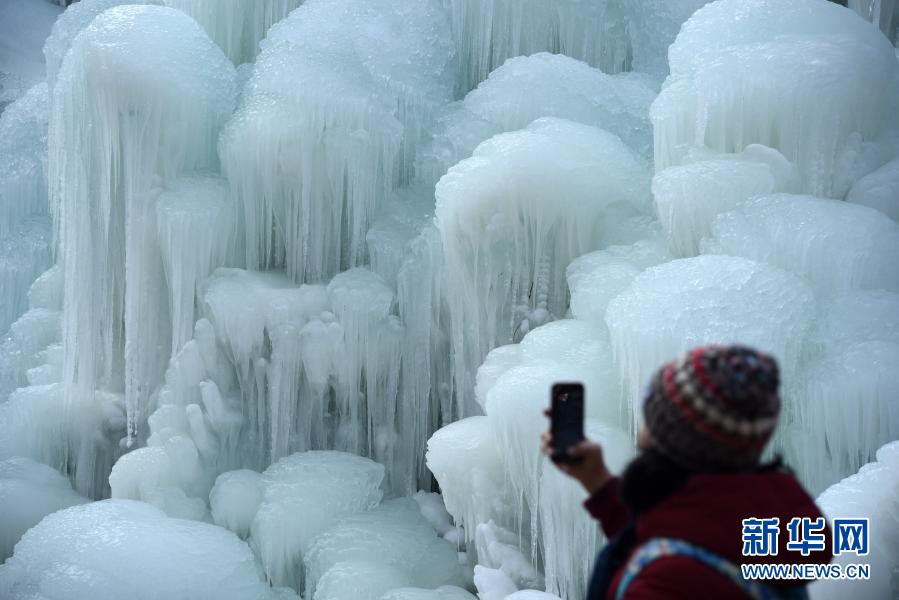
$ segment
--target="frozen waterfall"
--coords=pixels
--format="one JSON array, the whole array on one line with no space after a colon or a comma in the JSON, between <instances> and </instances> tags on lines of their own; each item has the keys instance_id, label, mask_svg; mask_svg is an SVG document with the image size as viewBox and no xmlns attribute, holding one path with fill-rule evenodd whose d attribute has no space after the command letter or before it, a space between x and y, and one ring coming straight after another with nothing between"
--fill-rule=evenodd
<instances>
[{"instance_id":1,"label":"frozen waterfall","mask_svg":"<svg viewBox=\"0 0 899 600\"><path fill-rule=\"evenodd\" d=\"M587 429L617 473L634 457L643 388L657 366L697 344L744 342L776 355L782 367L782 416L768 453L781 455L830 517L868 517L873 525L870 582L819 581L809 588L813 599L899 595L899 65L899 2L881 0L651 0L80 0L58 15L43 48L44 75L31 89L18 89L0 59L0 500L0 598L49 600L135 598L365 600L568 600L583 599L595 554L607 541L580 505L586 494L544 459L538 448L550 386L561 379L585 382ZM10 14L46 0L0 0ZM3 29L0 50L24 48Z\"/></svg>"}]
</instances>

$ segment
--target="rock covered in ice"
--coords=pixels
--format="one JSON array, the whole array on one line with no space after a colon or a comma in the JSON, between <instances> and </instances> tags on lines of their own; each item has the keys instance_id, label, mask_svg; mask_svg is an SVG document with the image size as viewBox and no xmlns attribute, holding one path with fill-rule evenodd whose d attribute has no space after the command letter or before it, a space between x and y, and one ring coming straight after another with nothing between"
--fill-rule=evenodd
<instances>
[{"instance_id":1,"label":"rock covered in ice","mask_svg":"<svg viewBox=\"0 0 899 600\"><path fill-rule=\"evenodd\" d=\"M599 248L618 224L648 209L648 176L645 165L618 137L596 128L555 118L544 118L517 132L501 134L479 145L473 156L452 167L436 186L436 218L444 246L454 365L459 414L471 414L470 394L474 386L471 376L491 348L520 339L530 329L546 321L563 316L568 306L563 269L577 256Z\"/></svg>"},{"instance_id":2,"label":"rock covered in ice","mask_svg":"<svg viewBox=\"0 0 899 600\"><path fill-rule=\"evenodd\" d=\"M452 30L460 67L457 91L460 96L477 86L491 72L509 58L544 51L570 56L612 73L624 70L628 50L624 38L625 24L620 10L614 1L604 0L586 3L575 0L524 0L513 2L498 0L442 0L452 16Z\"/></svg>"},{"instance_id":3,"label":"rock covered in ice","mask_svg":"<svg viewBox=\"0 0 899 600\"><path fill-rule=\"evenodd\" d=\"M404 571L396 567L370 560L353 560L336 563L321 578L313 600L348 600L352 599L367 600L376 600L389 590L405 586L407 577Z\"/></svg>"},{"instance_id":4,"label":"rock covered in ice","mask_svg":"<svg viewBox=\"0 0 899 600\"><path fill-rule=\"evenodd\" d=\"M87 499L73 491L68 480L56 470L26 458L17 457L0 462L0 502L3 506L3 518L0 527L0 559L5 560L13 554L13 547L27 530L34 526L47 515L70 506L87 502Z\"/></svg>"},{"instance_id":5,"label":"rock covered in ice","mask_svg":"<svg viewBox=\"0 0 899 600\"><path fill-rule=\"evenodd\" d=\"M334 451L311 451L290 455L274 463L262 473L262 482L265 488L263 499L252 521L250 532L250 543L258 555L268 580L277 586L288 586L296 590L303 589L303 559L315 537L333 526L340 518L373 508L380 502L382 495L380 487L384 476L384 467L368 459ZM401 582L384 590L407 585Z\"/></svg>"},{"instance_id":6,"label":"rock covered in ice","mask_svg":"<svg viewBox=\"0 0 899 600\"><path fill-rule=\"evenodd\" d=\"M39 597L49 600L61 600L75 597L101 600L126 597L140 599L164 597L175 599L234 599L287 597L270 589L261 576L250 549L229 531L209 524L168 518L159 510L143 503L124 500L107 500L69 508L50 515L26 534L16 548L16 552L0 569L0 595L11 600Z\"/></svg>"},{"instance_id":7,"label":"rock covered in ice","mask_svg":"<svg viewBox=\"0 0 899 600\"><path fill-rule=\"evenodd\" d=\"M649 269L637 276L629 287L608 305L606 318L616 359L624 379L626 393L632 402L634 419L639 419L641 394L650 377L659 366L698 345L713 343L742 343L773 354L780 363L783 381L791 381L797 367L804 340L815 314L816 304L811 290L800 278L780 269L739 257L710 255L672 261Z\"/></svg>"},{"instance_id":8,"label":"rock covered in ice","mask_svg":"<svg viewBox=\"0 0 899 600\"><path fill-rule=\"evenodd\" d=\"M76 36L58 74L50 123L50 176L51 204L60 216L59 233L60 252L66 256L64 263L66 300L63 323L64 375L69 403L76 407L99 388L124 391L128 417L128 443L132 444L148 414L151 392L160 383L169 357L170 329L161 254L157 245L155 201L159 186L181 174L217 166L216 141L220 128L233 109L236 91L234 67L194 21L183 13L163 6L117 6L102 13Z\"/></svg>"},{"instance_id":9,"label":"rock covered in ice","mask_svg":"<svg viewBox=\"0 0 899 600\"><path fill-rule=\"evenodd\" d=\"M477 564L474 568L474 582L478 592L478 598L481 600L503 600L518 590L513 581L504 573L500 570L486 567Z\"/></svg>"},{"instance_id":10,"label":"rock covered in ice","mask_svg":"<svg viewBox=\"0 0 899 600\"><path fill-rule=\"evenodd\" d=\"M720 152L739 152L749 144L760 143L777 149L798 168L803 192L826 197L843 197L851 184L845 173L860 140L872 141L884 130L893 95L890 86L899 69L893 49L884 37L871 34L871 26L843 7L814 0L797 0L786 5L775 0L725 0L704 5L685 23L669 52L671 74L650 111L654 126L656 168L660 170L680 162L684 147L703 145ZM821 89L835 89L835 93L822 97Z\"/></svg>"},{"instance_id":11,"label":"rock covered in ice","mask_svg":"<svg viewBox=\"0 0 899 600\"><path fill-rule=\"evenodd\" d=\"M711 227L710 237L701 243L702 253L737 255L774 265L799 275L819 290L828 293L851 289L882 289L899 291L899 270L895 269L894 257L899 256L899 225L876 210L840 201L781 194L756 198L718 216Z\"/></svg>"},{"instance_id":12,"label":"rock covered in ice","mask_svg":"<svg viewBox=\"0 0 899 600\"><path fill-rule=\"evenodd\" d=\"M399 587L412 586L432 589L442 585L464 585L455 545L441 539L423 517L416 502L408 497L389 501L372 510L347 517L315 537L304 554L305 572L305 598L319 597L317 591L320 579L337 564L355 561L367 561L397 570L402 573L406 582Z\"/></svg>"},{"instance_id":13,"label":"rock covered in ice","mask_svg":"<svg viewBox=\"0 0 899 600\"><path fill-rule=\"evenodd\" d=\"M861 557L845 552L833 560L838 564L865 563L870 565L870 579L854 581L836 580L822 580L812 583L809 589L810 597L816 600L833 600L851 597L867 598L888 597L895 588L893 573L899 565L899 540L896 536L896 524L899 517L899 442L893 441L880 448L876 454L876 460L862 466L858 472L829 487L817 498L817 502L828 519L841 518L869 518L869 554Z\"/></svg>"},{"instance_id":14,"label":"rock covered in ice","mask_svg":"<svg viewBox=\"0 0 899 600\"><path fill-rule=\"evenodd\" d=\"M791 182L793 171L792 165L776 150L753 144L738 154L696 153L695 160L664 169L654 176L652 186L656 209L662 226L667 236L669 247L677 257L693 256L699 253L700 241L709 234L711 225L717 215L737 207L741 203L754 196L786 191Z\"/></svg>"},{"instance_id":15,"label":"rock covered in ice","mask_svg":"<svg viewBox=\"0 0 899 600\"><path fill-rule=\"evenodd\" d=\"M206 31L212 40L220 46L227 57L236 65L253 62L259 50L259 44L271 26L283 19L304 0L160 0L163 4L183 11L195 19Z\"/></svg>"},{"instance_id":16,"label":"rock covered in ice","mask_svg":"<svg viewBox=\"0 0 899 600\"><path fill-rule=\"evenodd\" d=\"M49 114L47 85L39 84L29 90L20 98L5 108L0 115L0 238L7 236L25 217L48 215L48 207L46 173L48 124Z\"/></svg>"},{"instance_id":17,"label":"rock covered in ice","mask_svg":"<svg viewBox=\"0 0 899 600\"><path fill-rule=\"evenodd\" d=\"M0 331L5 331L22 313L27 305L27 293L34 280L51 265L51 251L52 229L49 219L43 216L34 216L23 219L9 234L0 238Z\"/></svg>"},{"instance_id":18,"label":"rock covered in ice","mask_svg":"<svg viewBox=\"0 0 899 600\"><path fill-rule=\"evenodd\" d=\"M629 246L610 246L602 250L586 254L575 259L567 268L566 272L570 295L570 308L572 315L597 327L605 328L605 314L609 303L629 286L635 277L646 269L673 259L662 242L652 239L639 241Z\"/></svg>"},{"instance_id":19,"label":"rock covered in ice","mask_svg":"<svg viewBox=\"0 0 899 600\"><path fill-rule=\"evenodd\" d=\"M846 197L846 201L874 208L881 211L895 221L899 222L899 157L857 181L850 190Z\"/></svg>"},{"instance_id":20,"label":"rock covered in ice","mask_svg":"<svg viewBox=\"0 0 899 600\"><path fill-rule=\"evenodd\" d=\"M478 524L475 533L475 548L479 565L485 568L498 570L512 581L516 588L541 588L545 585L543 578L531 562L530 558L525 556L519 548L520 538L516 533L498 526L492 521Z\"/></svg>"},{"instance_id":21,"label":"rock covered in ice","mask_svg":"<svg viewBox=\"0 0 899 600\"><path fill-rule=\"evenodd\" d=\"M542 52L529 56L518 56L507 60L461 102L455 104L441 117L433 140L421 154L416 165L416 175L429 182L435 182L453 165L471 155L478 144L498 133L522 129L539 117L557 117L602 128L618 136L641 157L651 158L652 150L651 126L648 119L648 109L657 93L657 83L641 73L624 73L610 75L568 56Z\"/></svg>"},{"instance_id":22,"label":"rock covered in ice","mask_svg":"<svg viewBox=\"0 0 899 600\"><path fill-rule=\"evenodd\" d=\"M241 106L223 135L221 143L223 166L244 218L246 265L252 269L285 264L288 275L296 281L321 281L364 261L365 235L378 206L383 203L388 193L410 179L416 148L438 105L450 101L452 84L451 47L446 16L435 0L406 0L385 5L379 2L309 0L270 30L242 98Z\"/></svg>"},{"instance_id":23,"label":"rock covered in ice","mask_svg":"<svg viewBox=\"0 0 899 600\"><path fill-rule=\"evenodd\" d=\"M504 600L560 600L560 597L549 593L536 590L521 590L507 596L506 596Z\"/></svg>"}]
</instances>

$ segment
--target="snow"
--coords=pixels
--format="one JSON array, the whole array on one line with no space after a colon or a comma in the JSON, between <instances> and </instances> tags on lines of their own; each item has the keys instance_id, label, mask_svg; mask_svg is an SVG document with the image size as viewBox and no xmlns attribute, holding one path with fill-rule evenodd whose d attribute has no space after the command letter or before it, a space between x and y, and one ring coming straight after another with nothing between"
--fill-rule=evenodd
<instances>
[{"instance_id":1,"label":"snow","mask_svg":"<svg viewBox=\"0 0 899 600\"><path fill-rule=\"evenodd\" d=\"M208 524L169 518L157 509L143 503L124 500L107 500L69 508L55 513L27 532L16 548L16 553L0 567L0 595L11 600L40 597L52 600L87 597L102 600L125 597L140 599L164 597L175 599L206 599L285 598L290 597L271 590L261 577L250 549L229 531Z\"/></svg>"}]
</instances>

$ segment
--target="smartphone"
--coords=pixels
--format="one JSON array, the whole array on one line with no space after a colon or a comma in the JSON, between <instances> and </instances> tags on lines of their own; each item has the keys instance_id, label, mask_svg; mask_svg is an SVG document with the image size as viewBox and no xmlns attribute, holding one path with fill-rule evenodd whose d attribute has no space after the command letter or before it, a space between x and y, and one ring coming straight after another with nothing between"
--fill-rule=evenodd
<instances>
[{"instance_id":1,"label":"smartphone","mask_svg":"<svg viewBox=\"0 0 899 600\"><path fill-rule=\"evenodd\" d=\"M565 463L579 462L579 459L572 458L568 453L569 449L584 440L584 386L580 383L555 383L551 391L551 425L550 429L553 442L553 453L551 458L554 462Z\"/></svg>"}]
</instances>

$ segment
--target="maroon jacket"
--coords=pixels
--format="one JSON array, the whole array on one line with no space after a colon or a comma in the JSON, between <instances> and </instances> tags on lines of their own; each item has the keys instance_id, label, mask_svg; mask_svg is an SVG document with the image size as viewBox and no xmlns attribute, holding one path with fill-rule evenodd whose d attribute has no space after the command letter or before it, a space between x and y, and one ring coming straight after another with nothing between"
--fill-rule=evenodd
<instances>
[{"instance_id":1,"label":"maroon jacket","mask_svg":"<svg viewBox=\"0 0 899 600\"><path fill-rule=\"evenodd\" d=\"M830 526L826 528L826 550L814 552L804 559L800 553L785 550L788 539L786 524L794 517L821 517L821 511L792 475L777 470L753 473L715 474L694 475L676 492L653 507L635 521L637 546L655 537L671 537L681 539L709 550L737 565L744 563L807 563L826 564L832 559ZM742 592L724 576L694 559L680 555L658 559L646 566L630 585L625 595L626 600L695 599L738 599L743 597ZM607 537L614 537L631 518L620 497L618 478L612 480L585 501L586 509L600 522ZM777 557L742 557L742 520L751 517L761 518L780 517L779 551ZM614 575L607 598L613 599L624 568ZM796 585L797 581L768 581L769 585Z\"/></svg>"}]
</instances>

